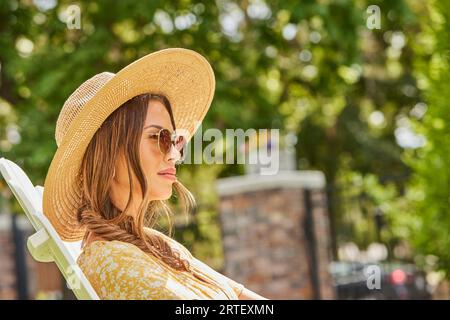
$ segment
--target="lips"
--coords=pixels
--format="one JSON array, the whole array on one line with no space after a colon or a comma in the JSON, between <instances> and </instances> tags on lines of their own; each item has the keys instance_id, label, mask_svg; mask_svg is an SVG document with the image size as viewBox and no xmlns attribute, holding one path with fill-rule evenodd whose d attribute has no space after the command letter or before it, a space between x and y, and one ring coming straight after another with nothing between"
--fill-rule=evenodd
<instances>
[{"instance_id":1,"label":"lips","mask_svg":"<svg viewBox=\"0 0 450 320\"><path fill-rule=\"evenodd\" d=\"M158 176L159 175L170 180L175 181L177 179L176 176L176 169L174 168L169 168L162 171L158 172Z\"/></svg>"},{"instance_id":2,"label":"lips","mask_svg":"<svg viewBox=\"0 0 450 320\"><path fill-rule=\"evenodd\" d=\"M170 174L171 175L176 175L176 169L174 168L170 168L163 170L157 173L160 175Z\"/></svg>"}]
</instances>

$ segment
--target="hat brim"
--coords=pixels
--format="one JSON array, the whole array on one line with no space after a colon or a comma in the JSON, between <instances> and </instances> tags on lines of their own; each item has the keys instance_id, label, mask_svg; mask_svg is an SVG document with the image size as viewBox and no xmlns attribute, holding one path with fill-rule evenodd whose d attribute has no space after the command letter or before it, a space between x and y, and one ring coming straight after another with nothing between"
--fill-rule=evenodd
<instances>
[{"instance_id":1,"label":"hat brim","mask_svg":"<svg viewBox=\"0 0 450 320\"><path fill-rule=\"evenodd\" d=\"M149 54L135 61L122 69L103 86L85 105L78 115L71 123L63 139L52 160L44 183L43 204L43 211L63 240L70 242L82 240L85 232L85 227L80 226L77 220L77 213L81 200L81 184L76 178L85 151L90 141L107 117L125 102L133 97L147 92L163 94L167 97L171 105L175 123L177 129L185 129L187 142L191 139L207 112L213 100L215 85L214 73L208 61L200 54L192 50L181 48L169 48Z\"/></svg>"}]
</instances>

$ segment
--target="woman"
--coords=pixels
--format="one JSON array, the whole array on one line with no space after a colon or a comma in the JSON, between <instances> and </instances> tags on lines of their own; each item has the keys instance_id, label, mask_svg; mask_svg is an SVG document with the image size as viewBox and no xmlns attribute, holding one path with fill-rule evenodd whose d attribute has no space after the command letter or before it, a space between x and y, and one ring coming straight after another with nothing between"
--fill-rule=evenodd
<instances>
[{"instance_id":1,"label":"woman","mask_svg":"<svg viewBox=\"0 0 450 320\"><path fill-rule=\"evenodd\" d=\"M43 205L45 213L65 242L82 240L82 252L78 259L78 263L101 299L266 299L217 272L197 259L181 244L153 228L162 213L170 219L171 212L167 202L175 189L186 214L196 205L192 195L176 178L176 167L182 160L184 148L203 119L212 102L215 86L214 74L207 60L194 51L178 48L171 48L152 53L130 64L116 74L105 72L96 75L82 84L66 101L57 120L55 136L58 148L50 166L45 183Z\"/></svg>"}]
</instances>

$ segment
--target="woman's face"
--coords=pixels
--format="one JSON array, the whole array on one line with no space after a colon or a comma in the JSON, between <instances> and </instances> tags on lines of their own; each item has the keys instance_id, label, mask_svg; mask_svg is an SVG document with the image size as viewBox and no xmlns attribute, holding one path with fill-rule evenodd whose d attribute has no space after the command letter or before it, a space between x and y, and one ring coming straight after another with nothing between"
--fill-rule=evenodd
<instances>
[{"instance_id":1,"label":"woman's face","mask_svg":"<svg viewBox=\"0 0 450 320\"><path fill-rule=\"evenodd\" d=\"M172 178L158 173L169 168L175 170L175 162L180 159L181 155L179 151L173 147L167 155L163 155L159 150L157 138L149 136L156 134L162 128L168 129L171 133L173 130L169 114L162 102L155 100L150 100L140 142L140 159L143 172L147 181L149 200L165 200L170 198L172 194L172 184L176 181ZM128 199L129 182L126 164L122 155L116 163L115 176L112 183L111 190L111 198L113 202L119 209L124 210ZM140 185L133 171L133 199L132 210L137 210L139 204L142 199Z\"/></svg>"}]
</instances>

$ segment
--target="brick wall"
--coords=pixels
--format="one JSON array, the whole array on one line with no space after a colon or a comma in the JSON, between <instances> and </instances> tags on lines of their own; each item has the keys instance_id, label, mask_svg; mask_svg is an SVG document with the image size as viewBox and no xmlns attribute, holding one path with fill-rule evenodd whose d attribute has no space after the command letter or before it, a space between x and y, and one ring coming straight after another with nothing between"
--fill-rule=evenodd
<instances>
[{"instance_id":1,"label":"brick wall","mask_svg":"<svg viewBox=\"0 0 450 320\"><path fill-rule=\"evenodd\" d=\"M218 180L217 188L220 198L220 214L224 255L225 261L224 274L241 283L251 290L270 299L331 299L335 297L328 268L331 253L329 230L325 200L323 174L316 172L288 171L272 176L248 175ZM311 190L312 211L310 215L312 223L308 224L305 203L305 189ZM311 237L313 237L315 253L311 253ZM317 275L318 285L314 286L314 268ZM310 225L310 236L305 230ZM316 263L312 264L314 254Z\"/></svg>"}]
</instances>

